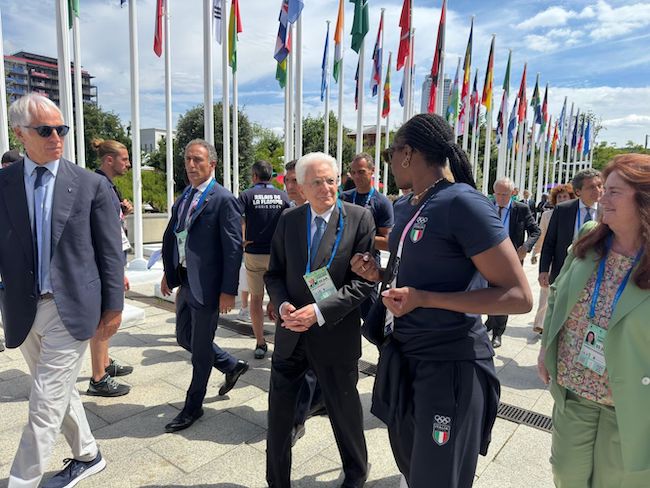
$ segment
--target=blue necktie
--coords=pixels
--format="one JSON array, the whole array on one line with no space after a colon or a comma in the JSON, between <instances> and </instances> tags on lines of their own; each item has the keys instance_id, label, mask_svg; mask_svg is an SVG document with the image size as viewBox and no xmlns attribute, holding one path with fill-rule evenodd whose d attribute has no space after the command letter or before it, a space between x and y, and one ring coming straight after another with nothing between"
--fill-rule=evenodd
<instances>
[{"instance_id":1,"label":"blue necktie","mask_svg":"<svg viewBox=\"0 0 650 488\"><path fill-rule=\"evenodd\" d=\"M34 205L33 226L32 230L34 243L34 258L36 278L37 292L39 295L42 288L42 261L41 257L42 249L43 222L44 206L46 194L46 188L44 185L43 177L48 170L46 167L40 166L35 169L36 173L36 178L34 184Z\"/></svg>"},{"instance_id":2,"label":"blue necktie","mask_svg":"<svg viewBox=\"0 0 650 488\"><path fill-rule=\"evenodd\" d=\"M310 266L313 268L316 260L316 256L324 233L325 225L325 221L321 216L316 216L314 220L316 225L316 229L314 234L312 238L311 246L310 250L311 258Z\"/></svg>"},{"instance_id":3,"label":"blue necktie","mask_svg":"<svg viewBox=\"0 0 650 488\"><path fill-rule=\"evenodd\" d=\"M177 231L181 231L185 229L187 220L188 212L192 204L194 197L198 191L196 188L192 188L192 189L188 196L186 205L185 205L177 222Z\"/></svg>"},{"instance_id":4,"label":"blue necktie","mask_svg":"<svg viewBox=\"0 0 650 488\"><path fill-rule=\"evenodd\" d=\"M586 223L592 220L591 208L587 207L586 210L586 216L584 222L585 223Z\"/></svg>"}]
</instances>

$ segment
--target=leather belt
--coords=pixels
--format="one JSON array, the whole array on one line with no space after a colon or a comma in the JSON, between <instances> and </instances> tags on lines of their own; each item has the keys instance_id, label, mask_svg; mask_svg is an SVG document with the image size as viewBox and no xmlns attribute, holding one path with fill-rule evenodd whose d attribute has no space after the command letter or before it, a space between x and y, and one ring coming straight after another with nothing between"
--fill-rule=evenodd
<instances>
[{"instance_id":1,"label":"leather belt","mask_svg":"<svg viewBox=\"0 0 650 488\"><path fill-rule=\"evenodd\" d=\"M39 299L44 300L49 300L54 298L53 293L44 293L39 296Z\"/></svg>"}]
</instances>

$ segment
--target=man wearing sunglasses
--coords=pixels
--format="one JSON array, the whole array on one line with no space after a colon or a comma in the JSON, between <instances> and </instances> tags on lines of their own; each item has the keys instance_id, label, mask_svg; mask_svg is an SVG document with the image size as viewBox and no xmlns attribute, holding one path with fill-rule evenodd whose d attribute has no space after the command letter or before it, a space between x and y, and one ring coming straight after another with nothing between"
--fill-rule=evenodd
<instances>
[{"instance_id":1,"label":"man wearing sunglasses","mask_svg":"<svg viewBox=\"0 0 650 488\"><path fill-rule=\"evenodd\" d=\"M72 450L72 456L64 469L42 485L46 488L72 486L81 480L102 470L106 464L100 453L87 421L83 405L75 385L88 340L95 335L107 339L119 328L123 304L123 261L119 220L112 203L111 190L105 178L85 170L62 158L65 136L68 132L59 109L48 98L32 93L14 101L9 110L9 123L25 149L25 157L0 172L0 267L0 301L7 347L20 349L32 375L28 420L10 471L8 487L37 487L44 473L59 432L63 433Z\"/></svg>"}]
</instances>

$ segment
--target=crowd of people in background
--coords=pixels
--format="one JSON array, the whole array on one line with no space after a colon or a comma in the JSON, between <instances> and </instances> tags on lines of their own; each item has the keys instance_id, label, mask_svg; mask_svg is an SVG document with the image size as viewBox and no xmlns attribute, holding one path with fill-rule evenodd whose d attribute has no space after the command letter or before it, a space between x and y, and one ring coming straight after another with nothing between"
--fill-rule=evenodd
<instances>
[{"instance_id":1,"label":"crowd of people in background","mask_svg":"<svg viewBox=\"0 0 650 488\"><path fill-rule=\"evenodd\" d=\"M218 157L214 146L202 139L191 140L183 150L187 185L174 203L162 240L162 295L176 295L176 342L191 355L192 372L182 410L163 428L168 434L190 428L204 413L203 405L213 368L225 375L218 395L226 395L253 366L219 346L215 338L220 316L232 312L240 295L239 319L250 321L255 341L252 357L260 361L270 352L264 334L264 314L276 322L268 402L266 478L269 487L291 487L292 453L310 415L328 415L342 462L344 488L363 487L369 471L362 407L357 387L363 336L380 350L370 411L387 425L390 445L405 486L463 488L473 485L479 455L487 454L501 392L492 357L502 342L509 315L530 312L534 299L522 265L527 255L539 268L540 294L532 331L542 336L537 371L554 398L551 463L555 485L561 488L644 488L650 471L650 329L647 325L650 299L650 156L631 154L615 157L603 170L585 169L535 203L526 189L521 197L510 178L497 178L489 197L477 191L470 163L443 117L420 113L402 125L383 155L401 195L391 201L373 186L374 159L367 152L356 155L342 176L332 156L312 152L286 164L283 190L273 183L273 166L260 160L251 168L252 187L235 197L215 180ZM93 367L86 394L112 397L128 394L131 387L114 379L134 371L109 355L109 339L118 330L128 281L124 271L130 246L124 218L134 209L113 183L130 168L128 149L116 141L94 141L102 166L93 174L62 158L67 127L59 109L48 99L32 93L10 105L10 123L26 154L10 151L2 156L0 214L0 249L0 303L7 347L20 347L32 377L28 419L10 472L9 487L39 487L59 431L64 433L73 454L65 468L41 486L65 488L102 470L106 464L91 431L75 384L88 343ZM383 266L380 251L389 252L388 263Z\"/></svg>"}]
</instances>

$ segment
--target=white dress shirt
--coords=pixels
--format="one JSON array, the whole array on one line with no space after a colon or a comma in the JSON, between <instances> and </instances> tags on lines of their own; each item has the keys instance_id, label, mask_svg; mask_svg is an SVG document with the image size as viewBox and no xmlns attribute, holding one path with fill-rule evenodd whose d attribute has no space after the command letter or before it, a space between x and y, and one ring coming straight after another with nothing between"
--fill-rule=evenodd
<instances>
[{"instance_id":1,"label":"white dress shirt","mask_svg":"<svg viewBox=\"0 0 650 488\"><path fill-rule=\"evenodd\" d=\"M578 213L576 217L574 231L574 240L577 239L581 227L585 222L587 215L587 209L589 208L591 215L591 220L596 220L597 216L598 202L594 203L590 208L586 206L580 198L579 201L579 206Z\"/></svg>"}]
</instances>

